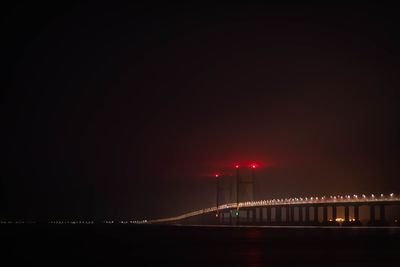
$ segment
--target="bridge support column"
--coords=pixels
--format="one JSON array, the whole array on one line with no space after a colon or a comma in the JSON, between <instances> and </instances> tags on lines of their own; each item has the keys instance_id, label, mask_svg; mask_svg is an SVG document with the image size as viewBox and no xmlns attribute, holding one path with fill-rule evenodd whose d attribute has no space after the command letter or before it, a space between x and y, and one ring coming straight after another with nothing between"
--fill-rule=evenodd
<instances>
[{"instance_id":1,"label":"bridge support column","mask_svg":"<svg viewBox=\"0 0 400 267\"><path fill-rule=\"evenodd\" d=\"M290 206L290 222L293 223L294 223L294 206Z\"/></svg>"},{"instance_id":2,"label":"bridge support column","mask_svg":"<svg viewBox=\"0 0 400 267\"><path fill-rule=\"evenodd\" d=\"M298 208L298 222L301 224L303 221L303 208L304 207L300 206Z\"/></svg>"},{"instance_id":3,"label":"bridge support column","mask_svg":"<svg viewBox=\"0 0 400 267\"><path fill-rule=\"evenodd\" d=\"M354 219L357 223L360 222L360 213L358 209L358 206L354 206Z\"/></svg>"},{"instance_id":4,"label":"bridge support column","mask_svg":"<svg viewBox=\"0 0 400 267\"><path fill-rule=\"evenodd\" d=\"M281 207L280 206L276 206L278 207L275 207L275 222L279 224L281 223L282 215L281 211Z\"/></svg>"},{"instance_id":5,"label":"bridge support column","mask_svg":"<svg viewBox=\"0 0 400 267\"><path fill-rule=\"evenodd\" d=\"M305 220L306 224L309 224L310 220L309 207L310 206L306 206L305 209Z\"/></svg>"},{"instance_id":6,"label":"bridge support column","mask_svg":"<svg viewBox=\"0 0 400 267\"><path fill-rule=\"evenodd\" d=\"M290 220L289 216L290 216L289 210L289 206L286 206L285 208L286 218L286 222L285 220L286 224L289 224Z\"/></svg>"},{"instance_id":7,"label":"bridge support column","mask_svg":"<svg viewBox=\"0 0 400 267\"><path fill-rule=\"evenodd\" d=\"M380 205L380 219L381 221L385 221L385 206L384 205Z\"/></svg>"},{"instance_id":8,"label":"bridge support column","mask_svg":"<svg viewBox=\"0 0 400 267\"><path fill-rule=\"evenodd\" d=\"M358 207L359 209L359 207L360 206L356 205L354 207L354 223L357 225L361 225L359 211Z\"/></svg>"},{"instance_id":9,"label":"bridge support column","mask_svg":"<svg viewBox=\"0 0 400 267\"><path fill-rule=\"evenodd\" d=\"M335 223L336 223L337 213L337 209L335 205L333 206L332 207L332 222Z\"/></svg>"},{"instance_id":10,"label":"bridge support column","mask_svg":"<svg viewBox=\"0 0 400 267\"><path fill-rule=\"evenodd\" d=\"M380 207L379 225L387 225L387 222L385 218L385 205L381 204Z\"/></svg>"},{"instance_id":11,"label":"bridge support column","mask_svg":"<svg viewBox=\"0 0 400 267\"><path fill-rule=\"evenodd\" d=\"M326 224L328 223L327 212L327 207L325 204L323 207L323 223Z\"/></svg>"},{"instance_id":12,"label":"bridge support column","mask_svg":"<svg viewBox=\"0 0 400 267\"><path fill-rule=\"evenodd\" d=\"M263 220L263 209L261 206L259 209L259 223L262 224Z\"/></svg>"},{"instance_id":13,"label":"bridge support column","mask_svg":"<svg viewBox=\"0 0 400 267\"><path fill-rule=\"evenodd\" d=\"M248 209L246 209L246 224L250 223L250 210Z\"/></svg>"},{"instance_id":14,"label":"bridge support column","mask_svg":"<svg viewBox=\"0 0 400 267\"><path fill-rule=\"evenodd\" d=\"M319 220L318 211L319 213L318 209L318 206L314 206L314 222L315 224L319 224Z\"/></svg>"},{"instance_id":15,"label":"bridge support column","mask_svg":"<svg viewBox=\"0 0 400 267\"><path fill-rule=\"evenodd\" d=\"M345 223L348 223L349 221L349 206L347 205L345 205L344 209L345 207Z\"/></svg>"},{"instance_id":16,"label":"bridge support column","mask_svg":"<svg viewBox=\"0 0 400 267\"><path fill-rule=\"evenodd\" d=\"M267 223L270 224L271 224L271 207L267 207L266 210L267 208Z\"/></svg>"},{"instance_id":17,"label":"bridge support column","mask_svg":"<svg viewBox=\"0 0 400 267\"><path fill-rule=\"evenodd\" d=\"M230 210L229 213L229 223L231 226L233 222L232 217L232 212L234 211Z\"/></svg>"},{"instance_id":18,"label":"bridge support column","mask_svg":"<svg viewBox=\"0 0 400 267\"><path fill-rule=\"evenodd\" d=\"M256 224L256 208L253 208L252 211L252 223L255 224Z\"/></svg>"},{"instance_id":19,"label":"bridge support column","mask_svg":"<svg viewBox=\"0 0 400 267\"><path fill-rule=\"evenodd\" d=\"M369 224L375 224L375 207L374 205L370 205L370 219Z\"/></svg>"}]
</instances>

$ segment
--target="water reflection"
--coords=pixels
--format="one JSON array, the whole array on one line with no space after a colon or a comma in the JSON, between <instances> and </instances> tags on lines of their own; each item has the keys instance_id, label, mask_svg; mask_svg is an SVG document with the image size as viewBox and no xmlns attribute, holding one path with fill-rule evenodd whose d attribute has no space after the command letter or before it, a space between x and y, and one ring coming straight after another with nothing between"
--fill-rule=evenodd
<instances>
[{"instance_id":1,"label":"water reflection","mask_svg":"<svg viewBox=\"0 0 400 267\"><path fill-rule=\"evenodd\" d=\"M261 240L261 233L260 229L249 229L246 233L246 239L247 245L245 251L244 256L246 260L246 266L261 266L262 260L262 256L263 252L259 246L259 244Z\"/></svg>"}]
</instances>

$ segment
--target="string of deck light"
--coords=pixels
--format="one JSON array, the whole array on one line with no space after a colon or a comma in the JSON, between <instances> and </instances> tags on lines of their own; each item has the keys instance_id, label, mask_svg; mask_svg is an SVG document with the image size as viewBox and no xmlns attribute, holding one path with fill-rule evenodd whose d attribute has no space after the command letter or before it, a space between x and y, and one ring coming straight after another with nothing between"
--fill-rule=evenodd
<instances>
[{"instance_id":1,"label":"string of deck light","mask_svg":"<svg viewBox=\"0 0 400 267\"><path fill-rule=\"evenodd\" d=\"M156 223L174 221L181 220L186 218L211 212L220 211L227 209L231 209L243 207L264 207L269 206L290 205L295 204L328 203L342 203L355 202L355 203L370 202L400 201L400 195L395 195L393 192L387 195L383 194L379 194L379 197L376 197L375 194L371 194L368 198L366 193L359 196L357 194L349 195L333 195L328 198L324 196L320 197L316 196L306 197L300 197L275 199L255 201L250 201L238 203L230 203L208 208L203 209L184 214L179 216L161 219L149 220L145 223Z\"/></svg>"}]
</instances>

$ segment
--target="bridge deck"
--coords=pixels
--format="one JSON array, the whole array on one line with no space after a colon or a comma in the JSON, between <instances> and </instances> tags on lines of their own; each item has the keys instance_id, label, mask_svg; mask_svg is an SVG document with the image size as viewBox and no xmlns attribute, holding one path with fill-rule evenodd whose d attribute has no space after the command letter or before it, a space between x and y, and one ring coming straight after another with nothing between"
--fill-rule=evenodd
<instances>
[{"instance_id":1,"label":"bridge deck","mask_svg":"<svg viewBox=\"0 0 400 267\"><path fill-rule=\"evenodd\" d=\"M219 211L217 210L256 208L262 207L303 206L351 206L356 205L360 206L365 205L396 205L400 204L400 198L391 194L390 197L382 197L378 198L374 197L359 197L355 195L342 197L343 196L326 198L325 197L319 198L304 198L282 199L265 200L259 201L244 202L239 204L235 203L224 204L217 207L214 207L203 209L178 216L168 218L149 220L148 223L161 223L177 221L199 215Z\"/></svg>"}]
</instances>

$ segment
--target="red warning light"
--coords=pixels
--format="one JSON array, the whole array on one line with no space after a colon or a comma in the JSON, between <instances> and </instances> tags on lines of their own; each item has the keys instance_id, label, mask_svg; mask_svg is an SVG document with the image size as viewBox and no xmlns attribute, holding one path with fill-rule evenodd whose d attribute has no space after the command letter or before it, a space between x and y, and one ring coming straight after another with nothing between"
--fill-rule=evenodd
<instances>
[{"instance_id":1,"label":"red warning light","mask_svg":"<svg viewBox=\"0 0 400 267\"><path fill-rule=\"evenodd\" d=\"M237 164L236 163L235 168L239 168L239 165Z\"/></svg>"},{"instance_id":2,"label":"red warning light","mask_svg":"<svg viewBox=\"0 0 400 267\"><path fill-rule=\"evenodd\" d=\"M215 174L215 177L218 178L219 176L219 174Z\"/></svg>"},{"instance_id":3,"label":"red warning light","mask_svg":"<svg viewBox=\"0 0 400 267\"><path fill-rule=\"evenodd\" d=\"M254 170L256 168L256 164L252 164L251 166Z\"/></svg>"}]
</instances>

